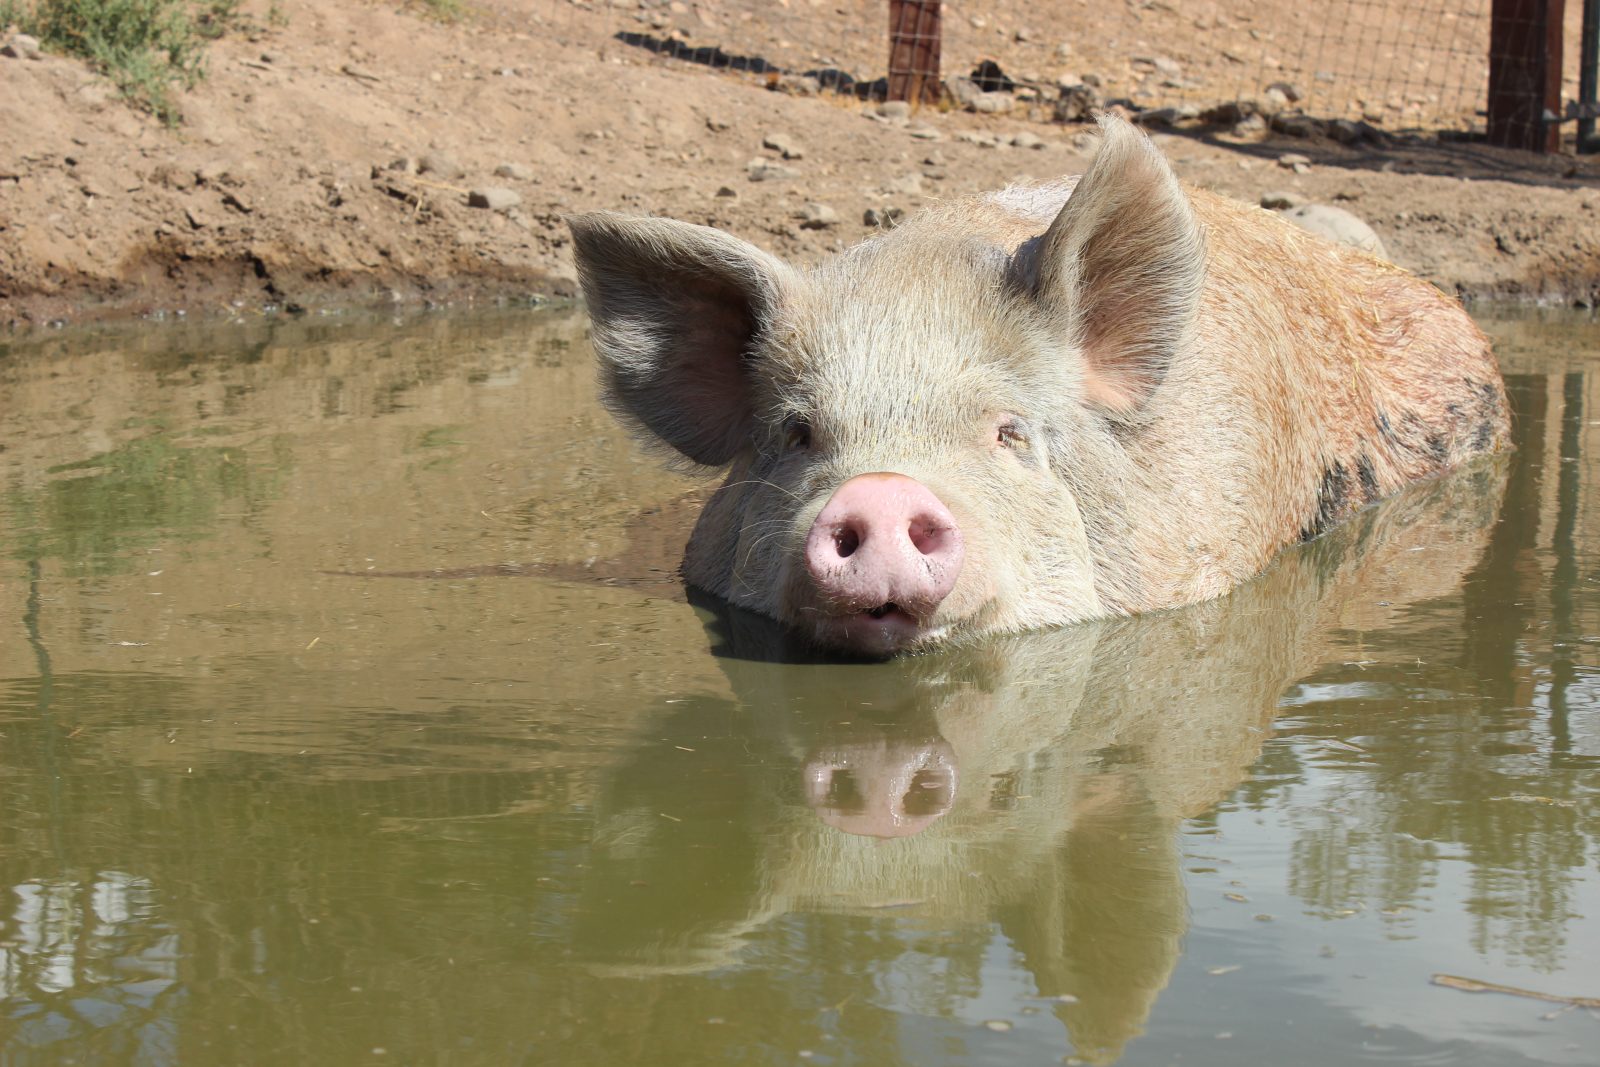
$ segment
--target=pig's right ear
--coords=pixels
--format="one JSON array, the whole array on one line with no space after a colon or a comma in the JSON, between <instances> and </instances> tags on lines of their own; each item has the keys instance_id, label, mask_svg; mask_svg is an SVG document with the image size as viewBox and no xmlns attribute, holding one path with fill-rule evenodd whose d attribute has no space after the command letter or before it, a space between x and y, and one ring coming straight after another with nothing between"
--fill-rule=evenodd
<instances>
[{"instance_id":1,"label":"pig's right ear","mask_svg":"<svg viewBox=\"0 0 1600 1067\"><path fill-rule=\"evenodd\" d=\"M632 218L607 212L569 217L583 293L589 309L607 402L619 415L645 429L697 464L722 467L733 459L753 430L753 407L747 365L758 338L769 329L786 290L794 285L795 273L780 260L715 229L658 218Z\"/></svg>"}]
</instances>

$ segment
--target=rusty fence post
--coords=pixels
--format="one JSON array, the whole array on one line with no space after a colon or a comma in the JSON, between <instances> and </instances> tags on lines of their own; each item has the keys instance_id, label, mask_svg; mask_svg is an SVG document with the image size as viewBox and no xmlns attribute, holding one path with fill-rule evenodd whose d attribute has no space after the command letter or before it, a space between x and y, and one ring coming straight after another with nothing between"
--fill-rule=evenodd
<instances>
[{"instance_id":1,"label":"rusty fence post","mask_svg":"<svg viewBox=\"0 0 1600 1067\"><path fill-rule=\"evenodd\" d=\"M1582 15L1579 84L1579 114L1576 143L1577 152L1600 151L1600 146L1594 143L1596 119L1600 117L1600 0L1584 0Z\"/></svg>"},{"instance_id":2,"label":"rusty fence post","mask_svg":"<svg viewBox=\"0 0 1600 1067\"><path fill-rule=\"evenodd\" d=\"M1488 142L1494 145L1541 153L1557 152L1560 144L1561 91L1564 0L1493 0L1491 8L1488 103Z\"/></svg>"},{"instance_id":3,"label":"rusty fence post","mask_svg":"<svg viewBox=\"0 0 1600 1067\"><path fill-rule=\"evenodd\" d=\"M941 0L889 0L889 23L890 53L888 67L887 94L888 100L934 103L940 96Z\"/></svg>"}]
</instances>

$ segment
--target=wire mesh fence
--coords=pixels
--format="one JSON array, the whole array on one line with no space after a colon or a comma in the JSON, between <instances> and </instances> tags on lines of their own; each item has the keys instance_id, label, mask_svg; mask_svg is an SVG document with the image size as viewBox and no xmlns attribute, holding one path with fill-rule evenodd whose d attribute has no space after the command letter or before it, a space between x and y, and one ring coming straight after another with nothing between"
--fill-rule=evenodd
<instances>
[{"instance_id":1,"label":"wire mesh fence","mask_svg":"<svg viewBox=\"0 0 1600 1067\"><path fill-rule=\"evenodd\" d=\"M758 0L528 0L528 19L539 31L620 62L681 61L761 79L770 88L908 100L919 106L970 106L971 100L950 90L958 78L1044 104L1078 84L1092 88L1096 103L1120 103L1133 113L1169 108L1193 114L1231 101L1258 100L1275 85L1297 111L1323 118L1357 120L1387 130L1482 131L1490 92L1491 0L1330 0L1311 6L1288 0L1126 0L1118 5L1099 0ZM1578 98L1584 2L1565 3L1558 91L1565 101ZM1524 0L1501 9L1502 18L1521 9L1559 10L1561 5ZM1549 28L1529 21L1522 31L1542 34Z\"/></svg>"}]
</instances>

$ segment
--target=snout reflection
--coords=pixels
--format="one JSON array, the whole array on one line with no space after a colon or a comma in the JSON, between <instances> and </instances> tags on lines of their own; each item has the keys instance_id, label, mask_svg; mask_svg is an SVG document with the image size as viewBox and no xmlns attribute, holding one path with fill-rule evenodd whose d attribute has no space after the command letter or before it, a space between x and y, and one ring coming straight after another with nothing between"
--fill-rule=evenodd
<instances>
[{"instance_id":1,"label":"snout reflection","mask_svg":"<svg viewBox=\"0 0 1600 1067\"><path fill-rule=\"evenodd\" d=\"M958 771L954 750L943 738L917 742L882 738L840 743L814 752L806 759L803 769L806 801L824 824L846 833L886 839L921 833L951 810L956 795Z\"/></svg>"}]
</instances>

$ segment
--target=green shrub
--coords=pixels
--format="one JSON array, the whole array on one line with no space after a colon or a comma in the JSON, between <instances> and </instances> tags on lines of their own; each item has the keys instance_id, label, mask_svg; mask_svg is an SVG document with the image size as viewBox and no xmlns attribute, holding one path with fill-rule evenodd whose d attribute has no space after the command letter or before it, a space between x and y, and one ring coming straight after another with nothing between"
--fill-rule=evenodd
<instances>
[{"instance_id":1,"label":"green shrub","mask_svg":"<svg viewBox=\"0 0 1600 1067\"><path fill-rule=\"evenodd\" d=\"M207 41L222 35L237 19L238 0L17 0L0 0L0 25L11 22L37 37L48 50L84 58L111 79L126 97L172 125L180 116L173 95L174 87L190 88L204 75L204 51Z\"/></svg>"}]
</instances>

